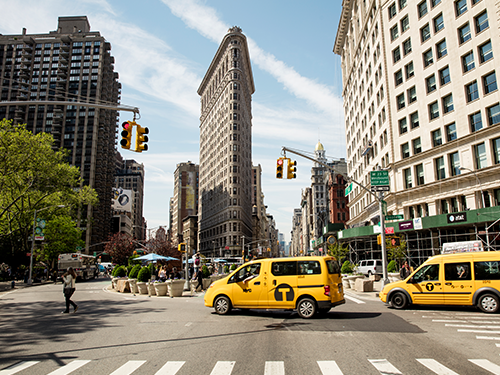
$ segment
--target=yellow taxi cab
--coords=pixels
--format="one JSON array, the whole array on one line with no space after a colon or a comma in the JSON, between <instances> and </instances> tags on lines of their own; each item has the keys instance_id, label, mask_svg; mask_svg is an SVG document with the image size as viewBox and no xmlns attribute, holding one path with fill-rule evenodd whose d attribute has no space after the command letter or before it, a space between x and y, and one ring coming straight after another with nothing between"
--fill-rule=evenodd
<instances>
[{"instance_id":1,"label":"yellow taxi cab","mask_svg":"<svg viewBox=\"0 0 500 375\"><path fill-rule=\"evenodd\" d=\"M379 294L380 299L385 303L390 303L395 309L402 309L410 304L433 305L466 305L475 306L485 313L495 313L499 311L500 305L500 252L494 251L479 252L473 252L437 255L430 258L426 261L404 280L387 284Z\"/></svg>"},{"instance_id":2,"label":"yellow taxi cab","mask_svg":"<svg viewBox=\"0 0 500 375\"><path fill-rule=\"evenodd\" d=\"M324 257L314 256L309 257L274 258L254 260L241 266L225 278L216 281L209 286L204 298L205 306L214 308L217 313L223 315L229 313L232 308L251 309L296 309L301 318L312 318L317 312L326 313L334 306L345 303L339 264L334 257Z\"/></svg>"}]
</instances>

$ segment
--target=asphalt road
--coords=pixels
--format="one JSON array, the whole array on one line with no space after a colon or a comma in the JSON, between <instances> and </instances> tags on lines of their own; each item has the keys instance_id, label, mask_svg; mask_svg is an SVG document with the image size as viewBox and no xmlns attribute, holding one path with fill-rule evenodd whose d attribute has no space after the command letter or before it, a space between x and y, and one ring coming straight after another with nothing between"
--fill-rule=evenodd
<instances>
[{"instance_id":1,"label":"asphalt road","mask_svg":"<svg viewBox=\"0 0 500 375\"><path fill-rule=\"evenodd\" d=\"M304 321L294 311L235 311L227 316L219 316L203 305L203 295L179 298L136 296L106 291L109 281L101 279L78 284L73 300L80 306L76 314L61 314L64 304L61 284L38 286L0 294L0 375L17 373L21 375L108 374L232 375L255 374L275 375L397 374L500 374L500 315L486 315L472 308L413 308L402 311L390 309L377 299L373 293L362 295L347 294L347 303L331 310L327 315Z\"/></svg>"}]
</instances>

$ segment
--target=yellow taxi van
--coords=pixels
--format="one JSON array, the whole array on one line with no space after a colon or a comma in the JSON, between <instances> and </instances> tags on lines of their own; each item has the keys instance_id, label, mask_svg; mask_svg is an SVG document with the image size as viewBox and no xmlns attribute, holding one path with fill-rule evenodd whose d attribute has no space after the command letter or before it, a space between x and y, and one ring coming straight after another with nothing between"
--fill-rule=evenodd
<instances>
[{"instance_id":1,"label":"yellow taxi van","mask_svg":"<svg viewBox=\"0 0 500 375\"><path fill-rule=\"evenodd\" d=\"M276 258L257 259L242 265L225 278L218 280L211 284L206 293L204 299L205 306L214 308L217 313L223 315L229 313L232 308L247 309L296 309L301 318L311 318L317 313L326 313L334 306L345 303L339 264L334 257L325 257L313 256L311 257Z\"/></svg>"},{"instance_id":2,"label":"yellow taxi van","mask_svg":"<svg viewBox=\"0 0 500 375\"><path fill-rule=\"evenodd\" d=\"M402 309L411 304L434 305L466 305L475 306L485 313L495 313L499 311L500 289L500 252L495 251L473 252L437 255L430 258L419 267L404 280L387 284L379 294L380 299L385 303L390 303L395 309Z\"/></svg>"}]
</instances>

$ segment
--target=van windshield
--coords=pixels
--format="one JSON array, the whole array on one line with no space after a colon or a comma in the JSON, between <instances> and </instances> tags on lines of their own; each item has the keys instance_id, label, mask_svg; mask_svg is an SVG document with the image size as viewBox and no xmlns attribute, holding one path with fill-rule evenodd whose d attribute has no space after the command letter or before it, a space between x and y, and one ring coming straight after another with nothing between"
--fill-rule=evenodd
<instances>
[{"instance_id":1,"label":"van windshield","mask_svg":"<svg viewBox=\"0 0 500 375\"><path fill-rule=\"evenodd\" d=\"M335 259L331 259L326 261L327 266L329 274L340 274L340 267L338 263Z\"/></svg>"}]
</instances>

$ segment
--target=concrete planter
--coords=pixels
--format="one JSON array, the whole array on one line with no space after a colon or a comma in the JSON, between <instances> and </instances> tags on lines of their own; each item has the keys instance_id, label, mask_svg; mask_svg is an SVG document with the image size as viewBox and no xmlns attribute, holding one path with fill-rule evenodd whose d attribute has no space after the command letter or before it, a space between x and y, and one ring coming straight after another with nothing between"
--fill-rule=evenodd
<instances>
[{"instance_id":1,"label":"concrete planter","mask_svg":"<svg viewBox=\"0 0 500 375\"><path fill-rule=\"evenodd\" d=\"M186 280L180 279L176 280L167 280L166 283L168 286L168 293L171 298L174 297L181 297L183 293L185 281Z\"/></svg>"},{"instance_id":2,"label":"concrete planter","mask_svg":"<svg viewBox=\"0 0 500 375\"><path fill-rule=\"evenodd\" d=\"M388 278L390 282L395 282L401 280L400 274L397 272L395 273L388 273Z\"/></svg>"},{"instance_id":3,"label":"concrete planter","mask_svg":"<svg viewBox=\"0 0 500 375\"><path fill-rule=\"evenodd\" d=\"M346 277L343 277L342 282L344 290L346 289L350 289L350 285L349 280L346 279Z\"/></svg>"},{"instance_id":4,"label":"concrete planter","mask_svg":"<svg viewBox=\"0 0 500 375\"><path fill-rule=\"evenodd\" d=\"M360 278L362 279L365 277L362 275L353 275L343 278L346 279L349 283L349 285L351 289L355 289L356 287L356 279Z\"/></svg>"},{"instance_id":5,"label":"concrete planter","mask_svg":"<svg viewBox=\"0 0 500 375\"><path fill-rule=\"evenodd\" d=\"M121 278L115 277L113 277L111 281L112 281L112 288L115 289L116 289L116 282Z\"/></svg>"},{"instance_id":6,"label":"concrete planter","mask_svg":"<svg viewBox=\"0 0 500 375\"><path fill-rule=\"evenodd\" d=\"M167 296L168 286L166 282L156 282L158 283L154 283L155 292L157 296Z\"/></svg>"},{"instance_id":7,"label":"concrete planter","mask_svg":"<svg viewBox=\"0 0 500 375\"><path fill-rule=\"evenodd\" d=\"M140 294L144 294L146 295L148 294L148 290L147 283L145 282L137 282L136 285L138 289Z\"/></svg>"},{"instance_id":8,"label":"concrete planter","mask_svg":"<svg viewBox=\"0 0 500 375\"><path fill-rule=\"evenodd\" d=\"M131 293L135 294L140 292L139 291L137 284L137 279L128 279Z\"/></svg>"},{"instance_id":9,"label":"concrete planter","mask_svg":"<svg viewBox=\"0 0 500 375\"><path fill-rule=\"evenodd\" d=\"M147 286L149 293L151 296L156 295L155 286L154 288L154 283L150 282L146 284L148 285Z\"/></svg>"}]
</instances>

